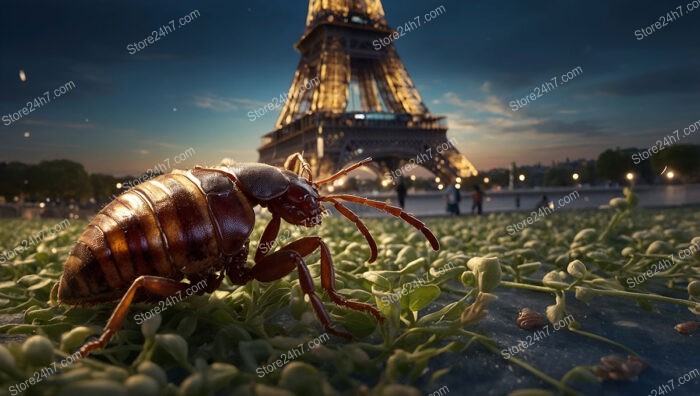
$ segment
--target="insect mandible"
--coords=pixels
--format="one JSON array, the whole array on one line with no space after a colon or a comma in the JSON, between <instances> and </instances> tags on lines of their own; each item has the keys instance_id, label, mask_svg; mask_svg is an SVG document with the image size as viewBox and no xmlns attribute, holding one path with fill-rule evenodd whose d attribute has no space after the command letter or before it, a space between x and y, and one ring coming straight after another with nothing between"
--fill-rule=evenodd
<instances>
[{"instance_id":1,"label":"insect mandible","mask_svg":"<svg viewBox=\"0 0 700 396\"><path fill-rule=\"evenodd\" d=\"M60 305L89 305L119 300L99 339L87 343L79 349L83 358L94 350L103 348L122 325L129 307L133 302L166 298L182 292L195 283L205 281L205 287L196 294L210 293L218 289L225 275L235 285L243 285L253 280L269 282L282 278L297 269L301 290L308 296L317 317L327 331L340 337L351 338L350 334L335 329L321 300L315 291L313 281L303 259L319 248L321 261L321 286L335 304L370 313L380 322L384 318L371 304L346 300L336 292L333 265L329 248L319 236L305 236L271 252L261 247L268 246L277 237L282 219L290 224L311 227L320 224L325 208L321 202L331 203L340 214L352 221L364 236L370 247L370 263L377 258L377 245L370 233L358 216L340 201L352 202L378 209L404 220L424 234L434 250L439 250L439 242L423 222L399 208L382 202L346 194L320 195L319 188L370 162L370 157L341 170L328 178L314 182L310 166L298 152L288 157L283 168L257 163L230 163L210 168L200 167L159 176L132 188L114 199L91 220L69 255L62 275L52 292ZM267 208L273 216L261 236L254 258L255 266L246 266L249 249L249 237L255 224L255 205Z\"/></svg>"}]
</instances>

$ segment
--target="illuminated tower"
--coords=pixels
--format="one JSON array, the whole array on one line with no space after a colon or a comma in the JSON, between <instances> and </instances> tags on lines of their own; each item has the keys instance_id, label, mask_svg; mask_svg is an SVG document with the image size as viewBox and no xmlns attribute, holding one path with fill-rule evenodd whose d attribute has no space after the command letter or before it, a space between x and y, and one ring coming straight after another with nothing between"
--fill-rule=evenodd
<instances>
[{"instance_id":1,"label":"illuminated tower","mask_svg":"<svg viewBox=\"0 0 700 396\"><path fill-rule=\"evenodd\" d=\"M262 146L258 149L261 162L281 166L289 154L301 152L312 167L315 177L323 177L333 173L349 163L372 156L375 161L371 164L372 170L381 177L413 159L424 158L426 153L430 153L430 159L419 164L449 183L457 177L465 178L476 174L475 168L453 145L439 154L435 148L447 142L445 117L430 114L392 43L379 45L381 39L393 34L393 30L388 26L380 0L310 0L305 32L295 45L302 55L288 94L288 98L277 121L275 130L264 135Z\"/></svg>"}]
</instances>

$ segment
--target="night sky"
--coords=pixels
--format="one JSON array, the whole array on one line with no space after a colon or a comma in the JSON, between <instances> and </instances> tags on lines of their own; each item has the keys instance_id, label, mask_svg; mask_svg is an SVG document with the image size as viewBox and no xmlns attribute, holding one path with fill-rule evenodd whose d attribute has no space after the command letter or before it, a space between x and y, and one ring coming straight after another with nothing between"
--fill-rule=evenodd
<instances>
[{"instance_id":1,"label":"night sky","mask_svg":"<svg viewBox=\"0 0 700 396\"><path fill-rule=\"evenodd\" d=\"M0 121L0 161L17 160L30 163L64 158L82 162L88 171L119 175L140 173L191 148L197 153L178 167L217 163L223 157L255 162L261 135L272 130L280 109L251 122L246 114L287 92L300 57L293 46L304 30L308 2L301 0L230 1L3 1L0 10L0 117L19 111L31 100L72 80L76 87L9 125ZM476 1L454 0L426 1L384 0L388 22L395 27L444 5L446 13L395 41L395 45L431 113L449 116L448 138L456 137L459 149L481 170L506 166L512 161L523 164L595 157L603 150L617 146L647 148L661 137L700 119L700 8L691 13L685 8L690 0L674 1ZM126 46L147 38L152 31L197 9L201 15L132 55ZM651 25L680 5L684 15L639 41L634 31ZM522 98L557 76L558 87L514 112L510 101ZM580 66L582 73L564 85L561 75ZM700 133L686 138L684 143L700 143ZM19 70L26 72L26 82L20 81Z\"/></svg>"}]
</instances>

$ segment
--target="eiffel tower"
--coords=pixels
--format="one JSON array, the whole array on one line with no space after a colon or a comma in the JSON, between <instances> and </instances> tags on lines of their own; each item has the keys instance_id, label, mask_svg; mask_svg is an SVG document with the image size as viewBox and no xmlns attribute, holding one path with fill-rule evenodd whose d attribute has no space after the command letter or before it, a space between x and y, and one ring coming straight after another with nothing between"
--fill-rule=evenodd
<instances>
[{"instance_id":1,"label":"eiffel tower","mask_svg":"<svg viewBox=\"0 0 700 396\"><path fill-rule=\"evenodd\" d=\"M445 117L430 114L406 70L392 42L387 45L378 46L379 41L394 33L387 23L380 0L310 0L305 32L295 45L301 57L275 130L264 135L262 146L258 148L261 162L281 167L290 153L301 152L311 166L315 178L322 178L334 173L345 165L369 157L375 159L368 167L382 179L394 178L397 169L417 163L445 181L449 182L476 175L477 171L467 158L454 147L455 139L448 141L446 135L447 128Z\"/></svg>"}]
</instances>

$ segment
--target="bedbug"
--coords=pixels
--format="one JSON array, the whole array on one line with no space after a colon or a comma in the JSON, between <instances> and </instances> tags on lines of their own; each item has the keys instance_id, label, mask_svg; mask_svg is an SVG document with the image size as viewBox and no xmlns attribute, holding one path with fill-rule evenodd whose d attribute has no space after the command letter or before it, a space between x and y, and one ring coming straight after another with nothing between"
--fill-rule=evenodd
<instances>
[{"instance_id":1,"label":"bedbug","mask_svg":"<svg viewBox=\"0 0 700 396\"><path fill-rule=\"evenodd\" d=\"M335 304L370 313L380 322L384 318L371 304L346 300L336 292L332 258L327 244L318 236L303 237L272 252L262 249L277 237L282 219L290 224L311 227L321 223L324 201L332 204L340 214L352 221L364 236L370 247L370 263L377 258L377 244L359 217L340 201L352 202L378 209L404 220L424 234L434 250L439 250L439 242L424 223L400 209L382 202L345 194L320 196L319 188L370 162L370 157L341 170L328 178L314 182L310 166L298 152L288 157L283 168L257 163L230 163L211 168L201 167L160 176L139 185L118 196L94 217L79 238L68 258L62 275L52 292L59 304L82 305L102 303L119 300L99 339L87 343L80 348L82 357L105 346L123 323L129 307L133 302L167 298L186 290L191 285L205 280L205 286L197 294L210 293L219 287L225 275L235 285L243 285L253 280L268 282L282 278L297 269L302 291L308 296L317 317L327 331L338 336L351 338L350 334L335 329L324 306L314 289L314 284L303 258L316 250L320 250L322 287ZM255 266L246 266L251 232L256 221L253 208L258 205L268 209L273 215L263 232L254 256Z\"/></svg>"}]
</instances>

